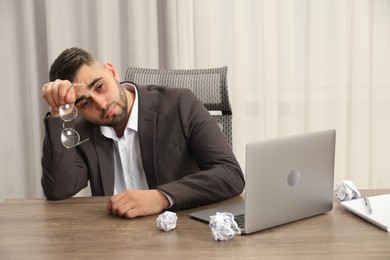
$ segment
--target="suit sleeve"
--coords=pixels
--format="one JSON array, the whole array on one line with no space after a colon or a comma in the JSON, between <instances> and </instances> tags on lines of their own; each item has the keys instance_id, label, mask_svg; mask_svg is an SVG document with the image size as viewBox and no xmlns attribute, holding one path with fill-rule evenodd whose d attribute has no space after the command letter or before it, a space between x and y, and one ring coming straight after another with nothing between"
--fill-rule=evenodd
<instances>
[{"instance_id":1,"label":"suit sleeve","mask_svg":"<svg viewBox=\"0 0 390 260\"><path fill-rule=\"evenodd\" d=\"M209 113L202 103L188 90L184 90L180 96L178 102L178 111L182 129L187 141L190 156L194 159L199 170L195 174L190 174L178 180L161 185L158 188L171 195L176 202L170 210L180 210L198 206L222 200L241 194L245 185L243 173L229 145L216 121Z\"/></svg>"},{"instance_id":2,"label":"suit sleeve","mask_svg":"<svg viewBox=\"0 0 390 260\"><path fill-rule=\"evenodd\" d=\"M44 118L45 135L43 145L43 153L41 161L42 167L42 175L41 182L44 193L47 198L51 200L67 199L71 197L87 186L88 180L88 171L85 163L81 155L77 153L77 148L72 148L68 149L63 146L60 139L61 133L63 129L61 118Z\"/></svg>"}]
</instances>

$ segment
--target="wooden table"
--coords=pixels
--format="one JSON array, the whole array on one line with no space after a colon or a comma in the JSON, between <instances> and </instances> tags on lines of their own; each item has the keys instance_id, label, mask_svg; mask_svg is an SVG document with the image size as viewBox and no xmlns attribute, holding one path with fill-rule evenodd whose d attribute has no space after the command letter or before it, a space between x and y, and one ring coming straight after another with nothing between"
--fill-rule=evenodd
<instances>
[{"instance_id":1,"label":"wooden table","mask_svg":"<svg viewBox=\"0 0 390 260\"><path fill-rule=\"evenodd\" d=\"M249 235L236 236L226 241L215 241L208 225L188 217L188 213L196 209L179 212L176 230L167 232L159 230L156 225L156 216L147 217L130 220L108 215L105 210L107 197L89 197L87 198L76 198L60 201L48 201L44 199L8 199L0 204L0 259L149 259L262 259L266 258L279 259L335 259L341 257L340 259L390 259L390 233L382 230L344 209L336 201L331 212ZM362 195L373 195L390 193L390 190L364 190ZM242 199L240 196L221 203L229 203Z\"/></svg>"}]
</instances>

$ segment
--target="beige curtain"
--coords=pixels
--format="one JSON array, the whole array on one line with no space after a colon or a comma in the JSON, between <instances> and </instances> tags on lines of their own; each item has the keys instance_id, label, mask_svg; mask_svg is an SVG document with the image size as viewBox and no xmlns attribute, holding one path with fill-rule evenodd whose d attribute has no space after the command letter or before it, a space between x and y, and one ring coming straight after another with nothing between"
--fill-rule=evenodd
<instances>
[{"instance_id":1,"label":"beige curtain","mask_svg":"<svg viewBox=\"0 0 390 260\"><path fill-rule=\"evenodd\" d=\"M390 72L390 1L384 0L173 0L125 0L121 1L87 0L0 0L0 31L2 38L0 43L1 77L1 146L0 199L24 197L42 197L40 182L41 169L40 162L43 132L42 121L47 108L40 98L40 88L47 80L48 67L63 49L73 46L84 47L103 61L111 61L123 75L127 66L159 68L198 68L228 66L228 80L234 118L233 127L234 151L245 170L245 143L252 141L329 128L337 129L337 141L335 182L350 178L359 188L390 188L390 163L388 149L390 145ZM88 190L79 195L89 195Z\"/></svg>"}]
</instances>

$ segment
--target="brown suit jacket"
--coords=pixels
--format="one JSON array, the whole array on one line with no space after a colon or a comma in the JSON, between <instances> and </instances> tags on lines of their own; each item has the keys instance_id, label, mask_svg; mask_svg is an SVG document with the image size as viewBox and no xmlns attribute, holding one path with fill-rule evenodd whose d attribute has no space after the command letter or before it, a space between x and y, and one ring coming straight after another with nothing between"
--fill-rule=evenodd
<instances>
[{"instance_id":1,"label":"brown suit jacket","mask_svg":"<svg viewBox=\"0 0 390 260\"><path fill-rule=\"evenodd\" d=\"M137 86L139 101L139 122L138 131L143 164L149 188L162 190L173 197L175 202L171 210L180 210L222 200L240 194L244 188L244 178L240 167L236 159L216 122L198 99L188 89L179 89L156 86ZM82 140L89 137L91 139L75 148L67 149L61 144L60 136L63 129L63 121L59 118L44 118L45 136L43 147L42 165L43 171L41 182L45 194L48 199L54 200L70 198L82 189L86 187L89 181L93 196L106 196L113 195L114 183L113 148L112 140L105 137L101 134L99 126L93 125L79 116L74 122L70 122L67 126L74 127L80 134Z\"/></svg>"}]
</instances>

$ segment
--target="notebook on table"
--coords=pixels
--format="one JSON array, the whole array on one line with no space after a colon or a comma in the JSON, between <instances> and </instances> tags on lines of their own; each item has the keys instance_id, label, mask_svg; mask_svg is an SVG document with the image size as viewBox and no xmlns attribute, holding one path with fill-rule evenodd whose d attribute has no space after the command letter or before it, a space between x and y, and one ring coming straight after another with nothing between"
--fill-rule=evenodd
<instances>
[{"instance_id":1,"label":"notebook on table","mask_svg":"<svg viewBox=\"0 0 390 260\"><path fill-rule=\"evenodd\" d=\"M366 220L388 232L390 232L390 194L385 194L383 195L379 195L375 196L367 197L370 205L368 209L368 207L364 199L364 198L347 201L341 202L341 205L352 212Z\"/></svg>"},{"instance_id":2,"label":"notebook on table","mask_svg":"<svg viewBox=\"0 0 390 260\"><path fill-rule=\"evenodd\" d=\"M335 145L336 133L334 129L315 132L250 143L246 147L246 175L245 200L239 203L202 210L191 213L190 217L209 223L211 216L216 215L216 212L229 212L236 216L242 216L243 222L237 218L242 234L248 234L284 224L328 212L333 208L333 192Z\"/></svg>"}]
</instances>

